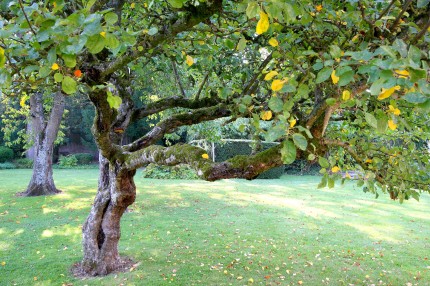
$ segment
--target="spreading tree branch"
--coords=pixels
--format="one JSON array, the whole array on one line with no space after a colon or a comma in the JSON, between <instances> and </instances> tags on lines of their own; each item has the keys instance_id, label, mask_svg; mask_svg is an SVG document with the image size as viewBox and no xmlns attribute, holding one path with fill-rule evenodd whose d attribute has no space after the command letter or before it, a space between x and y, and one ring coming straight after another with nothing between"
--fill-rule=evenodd
<instances>
[{"instance_id":1,"label":"spreading tree branch","mask_svg":"<svg viewBox=\"0 0 430 286\"><path fill-rule=\"evenodd\" d=\"M126 163L126 167L132 170L152 163L170 166L181 164L188 164L194 169L200 177L208 181L213 181L228 178L239 178L252 179L265 171L275 167L283 165L280 151L282 145L277 145L264 151L251 156L239 155L223 162L215 163L201 156L207 152L201 148L185 144L168 147L164 147L157 145L151 146L134 153L129 154Z\"/></svg>"}]
</instances>

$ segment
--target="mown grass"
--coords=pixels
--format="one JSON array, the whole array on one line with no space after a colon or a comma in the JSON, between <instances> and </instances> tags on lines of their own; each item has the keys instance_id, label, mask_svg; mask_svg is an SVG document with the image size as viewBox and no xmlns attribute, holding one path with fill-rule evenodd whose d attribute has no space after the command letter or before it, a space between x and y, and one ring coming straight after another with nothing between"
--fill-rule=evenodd
<instances>
[{"instance_id":1,"label":"mown grass","mask_svg":"<svg viewBox=\"0 0 430 286\"><path fill-rule=\"evenodd\" d=\"M144 179L137 173L138 196L136 202L123 217L120 253L133 258L138 263L129 272L94 278L78 279L71 276L69 267L82 258L80 228L89 211L97 186L97 170L55 170L56 184L65 192L56 196L29 198L15 197L16 192L23 191L30 177L30 170L0 170L0 285L218 285L430 285L430 201L428 195L423 195L421 202L409 201L402 205L382 197L376 200L349 185L332 189L316 190L319 178L290 176L277 180L224 180L216 183L174 180L167 181Z\"/></svg>"}]
</instances>

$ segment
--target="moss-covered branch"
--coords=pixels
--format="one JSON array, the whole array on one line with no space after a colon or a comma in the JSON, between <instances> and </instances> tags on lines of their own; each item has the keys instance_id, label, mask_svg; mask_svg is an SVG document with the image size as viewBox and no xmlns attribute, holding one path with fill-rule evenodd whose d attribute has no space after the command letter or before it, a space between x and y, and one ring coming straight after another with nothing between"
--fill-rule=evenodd
<instances>
[{"instance_id":1,"label":"moss-covered branch","mask_svg":"<svg viewBox=\"0 0 430 286\"><path fill-rule=\"evenodd\" d=\"M127 157L125 167L133 170L151 163L170 166L181 164L188 164L194 169L200 177L206 180L211 181L228 178L238 178L253 179L263 172L272 168L282 165L281 154L280 152L281 144L251 156L246 156L240 155L223 162L215 163L201 156L206 153L202 148L184 144L170 147L165 147L154 145L130 154Z\"/></svg>"}]
</instances>

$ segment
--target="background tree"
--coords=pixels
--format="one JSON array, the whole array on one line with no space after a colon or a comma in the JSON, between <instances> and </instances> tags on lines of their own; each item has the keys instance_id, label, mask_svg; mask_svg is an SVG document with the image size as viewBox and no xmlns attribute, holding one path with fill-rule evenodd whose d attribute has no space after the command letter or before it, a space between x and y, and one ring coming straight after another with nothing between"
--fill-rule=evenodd
<instances>
[{"instance_id":1,"label":"background tree","mask_svg":"<svg viewBox=\"0 0 430 286\"><path fill-rule=\"evenodd\" d=\"M303 158L321 163L322 186L332 187L336 179L341 179L341 171L350 167L360 172L359 184L365 191L390 193L392 198L418 197L420 192L429 190L429 155L418 143L429 139L428 111L430 106L428 77L429 43L428 29L430 25L428 0L375 2L371 1L325 1L322 5L310 1L190 1L184 0L150 1L141 4L99 0L86 2L47 1L43 4L3 1L10 9L2 14L1 65L7 67L1 73L1 84L20 86L32 82L51 85L57 82L65 94L74 94L79 90L87 95L95 107L96 114L92 130L101 155L99 187L92 209L83 227L84 258L80 266L82 271L91 275L107 274L125 263L119 257L117 246L120 236L120 218L127 207L134 202L136 192L133 178L137 168L152 163L171 165L186 163L193 167L202 178L209 180L238 177L252 179L265 170ZM212 163L202 149L182 144L165 147L154 144L182 126L192 125L225 117L249 118L252 125L266 140L281 142L277 146L251 156L238 156L221 163ZM158 87L165 81L174 78L179 90L176 95L158 94L158 100L139 104L132 99L134 84L148 67L167 66L168 62L174 74L168 78L153 77ZM124 131L132 123L161 113L168 114L148 132L129 144L121 144ZM269 129L261 129L260 120L270 122ZM339 151L327 157L327 150Z\"/></svg>"}]
</instances>

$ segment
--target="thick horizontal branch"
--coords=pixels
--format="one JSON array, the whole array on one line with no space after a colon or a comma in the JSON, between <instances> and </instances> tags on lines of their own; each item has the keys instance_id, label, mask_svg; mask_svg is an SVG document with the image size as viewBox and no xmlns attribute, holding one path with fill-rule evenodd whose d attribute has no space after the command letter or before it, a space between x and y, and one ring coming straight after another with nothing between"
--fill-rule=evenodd
<instances>
[{"instance_id":1,"label":"thick horizontal branch","mask_svg":"<svg viewBox=\"0 0 430 286\"><path fill-rule=\"evenodd\" d=\"M220 118L229 116L232 112L222 104L218 105L213 107L199 109L180 114L174 115L165 119L160 122L149 132L144 136L140 138L132 143L128 145L123 146L123 150L127 152L133 152L146 147L154 143L163 138L164 135L175 131L178 127L195 124Z\"/></svg>"},{"instance_id":2,"label":"thick horizontal branch","mask_svg":"<svg viewBox=\"0 0 430 286\"><path fill-rule=\"evenodd\" d=\"M179 107L193 109L197 109L205 107L210 107L219 104L218 98L204 98L196 100L190 99L185 98L180 96L174 96L159 100L155 102L150 103L140 108L135 110L132 116L132 120L135 121L160 112L172 108L177 108Z\"/></svg>"},{"instance_id":3,"label":"thick horizontal branch","mask_svg":"<svg viewBox=\"0 0 430 286\"><path fill-rule=\"evenodd\" d=\"M223 162L215 163L208 159L205 159L201 156L207 152L199 147L183 144L170 147L165 147L154 145L133 153L129 154L126 163L127 168L133 170L151 163L170 166L181 164L187 164L196 170L197 174L202 178L208 181L213 181L221 179L236 178L253 179L263 172L272 168L283 165L281 158L281 145L277 145L264 151L251 156L240 155Z\"/></svg>"}]
</instances>

